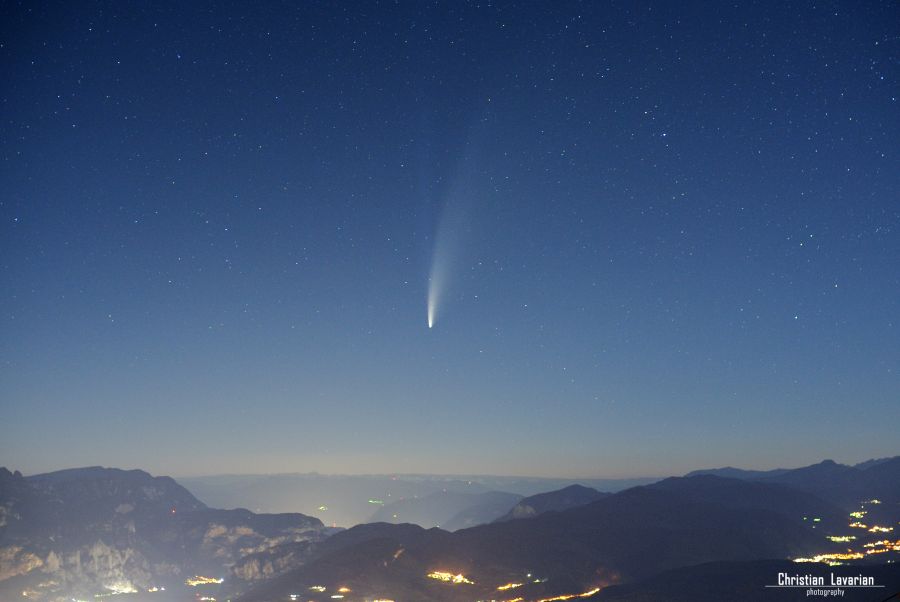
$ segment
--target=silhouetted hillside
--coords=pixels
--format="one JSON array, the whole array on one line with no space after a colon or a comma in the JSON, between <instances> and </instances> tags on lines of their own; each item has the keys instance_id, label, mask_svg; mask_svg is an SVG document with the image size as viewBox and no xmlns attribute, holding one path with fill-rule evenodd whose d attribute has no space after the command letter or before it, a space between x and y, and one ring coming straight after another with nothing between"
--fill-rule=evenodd
<instances>
[{"instance_id":1,"label":"silhouetted hillside","mask_svg":"<svg viewBox=\"0 0 900 602\"><path fill-rule=\"evenodd\" d=\"M501 521L523 518L530 518L549 511L560 511L587 504L611 494L600 492L595 489L576 484L559 490L535 495L523 499L507 513L496 520Z\"/></svg>"},{"instance_id":2,"label":"silhouetted hillside","mask_svg":"<svg viewBox=\"0 0 900 602\"><path fill-rule=\"evenodd\" d=\"M782 474L789 471L791 469L776 469L765 471L740 469L728 466L721 468L697 470L689 472L684 476L689 477L704 475L709 475L730 478L749 480Z\"/></svg>"},{"instance_id":3,"label":"silhouetted hillside","mask_svg":"<svg viewBox=\"0 0 900 602\"><path fill-rule=\"evenodd\" d=\"M400 526L383 525L337 534L321 546L321 551L308 564L248 593L242 600L251 601L273 599L301 591L312 600L325 600L339 587L348 587L359 595L394 599L469 600L490 596L502 583L524 583L516 593L527 598L587 591L600 585L643 578L667 569L719 560L742 561L765 558L784 558L810 553L820 547L823 537L801 519L741 501L748 488L742 481L720 479L712 488L706 479L686 479L677 486L639 487L567 511L546 513L529 520L499 522L451 533ZM784 487L759 484L759 492L775 498L789 494L791 501L765 503L769 506L793 508L796 492L785 493ZM429 579L426 575L434 571L461 574L474 583L448 584ZM704 490L713 490L718 501L698 501ZM327 588L321 595L308 591L313 585Z\"/></svg>"},{"instance_id":4,"label":"silhouetted hillside","mask_svg":"<svg viewBox=\"0 0 900 602\"><path fill-rule=\"evenodd\" d=\"M886 462L890 462L897 459L897 457L885 457L883 458L871 459L854 465L853 467L861 470L865 470L872 467Z\"/></svg>"},{"instance_id":5,"label":"silhouetted hillside","mask_svg":"<svg viewBox=\"0 0 900 602\"><path fill-rule=\"evenodd\" d=\"M805 517L814 517L820 519L820 528L832 528L846 525L846 512L836 505L825 501L810 493L779 484L724 478L711 475L699 475L692 477L673 477L648 486L650 488L668 491L676 493L684 499L694 502L715 503L738 509L752 509L772 511L800 522Z\"/></svg>"},{"instance_id":6,"label":"silhouetted hillside","mask_svg":"<svg viewBox=\"0 0 900 602\"><path fill-rule=\"evenodd\" d=\"M782 474L765 477L761 481L772 483L779 483L810 492L823 498L848 507L856 505L861 500L875 498L886 498L892 500L900 500L900 457L874 463L863 469L839 464L827 459L821 463L788 471Z\"/></svg>"},{"instance_id":7,"label":"silhouetted hillside","mask_svg":"<svg viewBox=\"0 0 900 602\"><path fill-rule=\"evenodd\" d=\"M209 509L169 477L154 477L140 470L127 471L94 467L26 477L0 468L0 600L4 592L33 590L36 595L52 597L53 592L61 592L68 598L78 593L88 597L115 590L146 589L155 586L181 584L189 574L227 575L230 568L247 553L257 553L285 543L323 539L325 530L319 520L300 514L258 515L244 509L224 510ZM251 580L267 576L245 567L243 577Z\"/></svg>"},{"instance_id":8,"label":"silhouetted hillside","mask_svg":"<svg viewBox=\"0 0 900 602\"><path fill-rule=\"evenodd\" d=\"M823 499L847 508L855 507L860 501L875 498L886 498L890 500L900 500L900 456L864 462L855 466L844 465L828 460L809 466L793 469L779 469L771 471L747 471L730 468L691 472L688 476L711 474L770 483L778 483L811 493Z\"/></svg>"}]
</instances>

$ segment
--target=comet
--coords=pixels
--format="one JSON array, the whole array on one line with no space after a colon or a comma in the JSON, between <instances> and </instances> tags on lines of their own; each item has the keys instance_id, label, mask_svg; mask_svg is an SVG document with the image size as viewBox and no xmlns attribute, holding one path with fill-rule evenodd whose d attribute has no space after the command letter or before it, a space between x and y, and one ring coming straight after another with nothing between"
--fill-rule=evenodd
<instances>
[{"instance_id":1,"label":"comet","mask_svg":"<svg viewBox=\"0 0 900 602\"><path fill-rule=\"evenodd\" d=\"M459 171L450 190L445 199L434 236L434 244L428 281L427 300L427 327L433 329L439 317L449 290L457 278L458 273L471 251L471 231L473 226L475 205L478 195L478 187L476 183L477 162L474 156L463 158L460 163Z\"/></svg>"},{"instance_id":2,"label":"comet","mask_svg":"<svg viewBox=\"0 0 900 602\"><path fill-rule=\"evenodd\" d=\"M434 247L428 281L427 304L427 324L429 329L434 328L442 305L448 284L452 277L453 268L459 261L463 214L457 203L448 202L444 209L435 237Z\"/></svg>"},{"instance_id":3,"label":"comet","mask_svg":"<svg viewBox=\"0 0 900 602\"><path fill-rule=\"evenodd\" d=\"M427 303L427 324L429 329L433 329L438 313L438 308L443 292L446 270L446 253L441 253L441 246L437 244L432 258L432 262L428 284Z\"/></svg>"}]
</instances>

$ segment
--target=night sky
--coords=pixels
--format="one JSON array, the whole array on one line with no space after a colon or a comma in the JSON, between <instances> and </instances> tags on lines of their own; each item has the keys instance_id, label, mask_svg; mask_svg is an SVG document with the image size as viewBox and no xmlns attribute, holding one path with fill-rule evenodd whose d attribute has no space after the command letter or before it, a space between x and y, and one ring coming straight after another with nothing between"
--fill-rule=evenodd
<instances>
[{"instance_id":1,"label":"night sky","mask_svg":"<svg viewBox=\"0 0 900 602\"><path fill-rule=\"evenodd\" d=\"M338 2L2 3L0 120L0 463L27 473L98 464L177 475L231 472L476 473L564 476L661 475L726 464L760 468L801 465L828 458L851 463L900 452L900 4L893 2L568 2ZM435 324L427 326L430 281Z\"/></svg>"}]
</instances>

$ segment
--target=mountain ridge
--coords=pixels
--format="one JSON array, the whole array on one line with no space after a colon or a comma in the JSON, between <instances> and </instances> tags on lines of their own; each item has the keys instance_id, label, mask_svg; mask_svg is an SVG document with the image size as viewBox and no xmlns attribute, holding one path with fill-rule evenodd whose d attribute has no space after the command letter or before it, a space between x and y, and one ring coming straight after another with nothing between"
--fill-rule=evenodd
<instances>
[{"instance_id":1,"label":"mountain ridge","mask_svg":"<svg viewBox=\"0 0 900 602\"><path fill-rule=\"evenodd\" d=\"M547 512L526 520L496 522L451 533L385 524L368 528L368 533L354 528L333 536L309 563L245 594L240 600L250 602L272 599L319 584L342 584L361 595L397 599L461 600L487 596L502 583L525 579L525 573L536 573L550 581L529 585L530 596L543 597L588 591L599 584L634 580L680 566L716 560L738 561L812 553L821 537L812 525L771 509L772 502L759 495L749 503L735 505L747 490L756 489L773 496L783 495L784 487L713 478L721 488L737 489L727 499L733 502L699 502L681 492L650 486L637 487L567 510ZM475 583L461 590L430 582L424 575L437 570L464 575ZM687 482L688 488L703 482Z\"/></svg>"},{"instance_id":2,"label":"mountain ridge","mask_svg":"<svg viewBox=\"0 0 900 602\"><path fill-rule=\"evenodd\" d=\"M221 510L208 507L170 477L155 477L144 471L88 467L26 477L17 472L0 469L0 597L12 587L18 597L23 591L53 599L75 595L96 595L105 591L127 591L182 584L189 574L226 574L245 554L262 552L287 543L323 539L326 533L320 520L297 513L260 516L245 509ZM251 579L265 577L246 569L240 574Z\"/></svg>"}]
</instances>

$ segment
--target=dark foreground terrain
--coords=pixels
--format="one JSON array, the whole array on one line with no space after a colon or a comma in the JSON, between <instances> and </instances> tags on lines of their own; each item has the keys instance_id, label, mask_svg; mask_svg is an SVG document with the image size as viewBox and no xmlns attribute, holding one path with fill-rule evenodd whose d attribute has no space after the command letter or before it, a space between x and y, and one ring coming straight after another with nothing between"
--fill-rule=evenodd
<instances>
[{"instance_id":1,"label":"dark foreground terrain","mask_svg":"<svg viewBox=\"0 0 900 602\"><path fill-rule=\"evenodd\" d=\"M366 600L457 602L484 600L548 601L553 600L784 600L817 599L808 587L765 587L779 584L779 574L821 576L824 585L812 588L843 600L885 600L900 590L900 457L850 467L828 461L795 470L756 472L723 469L694 473L612 493L573 485L527 497L501 493L432 495L383 506L380 512L451 516L463 504L467 508L456 522L477 525L452 531L398 522L372 522L345 530L325 528L319 520L299 513L259 514L243 509L211 509L173 480L139 471L87 468L27 477L0 469L0 599L54 602L111 599L132 602L182 602L214 599L247 602ZM872 579L863 587L832 588L831 577L862 575Z\"/></svg>"}]
</instances>

